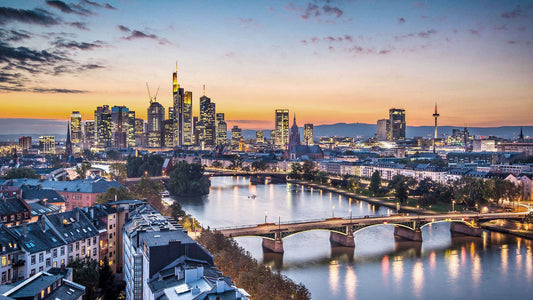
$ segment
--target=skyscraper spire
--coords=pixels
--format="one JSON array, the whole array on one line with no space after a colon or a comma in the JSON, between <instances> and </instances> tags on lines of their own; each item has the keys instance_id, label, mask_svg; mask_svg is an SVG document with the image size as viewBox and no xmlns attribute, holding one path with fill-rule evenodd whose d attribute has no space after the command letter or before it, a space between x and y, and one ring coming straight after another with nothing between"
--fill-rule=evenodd
<instances>
[{"instance_id":1,"label":"skyscraper spire","mask_svg":"<svg viewBox=\"0 0 533 300\"><path fill-rule=\"evenodd\" d=\"M524 142L523 128L521 126L520 133L518 139L519 142Z\"/></svg>"},{"instance_id":2,"label":"skyscraper spire","mask_svg":"<svg viewBox=\"0 0 533 300\"><path fill-rule=\"evenodd\" d=\"M204 97L206 93L205 92L205 84L203 84L203 95Z\"/></svg>"}]
</instances>

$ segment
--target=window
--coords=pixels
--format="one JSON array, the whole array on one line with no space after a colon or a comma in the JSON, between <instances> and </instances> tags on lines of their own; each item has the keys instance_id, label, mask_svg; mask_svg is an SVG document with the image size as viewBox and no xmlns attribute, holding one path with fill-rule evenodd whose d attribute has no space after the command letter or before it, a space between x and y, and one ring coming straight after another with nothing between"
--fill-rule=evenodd
<instances>
[{"instance_id":1,"label":"window","mask_svg":"<svg viewBox=\"0 0 533 300\"><path fill-rule=\"evenodd\" d=\"M57 256L57 248L53 249L53 257L56 258Z\"/></svg>"},{"instance_id":2,"label":"window","mask_svg":"<svg viewBox=\"0 0 533 300\"><path fill-rule=\"evenodd\" d=\"M76 242L76 250L78 251L79 250L80 242Z\"/></svg>"},{"instance_id":3,"label":"window","mask_svg":"<svg viewBox=\"0 0 533 300\"><path fill-rule=\"evenodd\" d=\"M97 242L96 237L93 237L93 244L96 244Z\"/></svg>"},{"instance_id":4,"label":"window","mask_svg":"<svg viewBox=\"0 0 533 300\"><path fill-rule=\"evenodd\" d=\"M73 251L73 246L74 245L70 244L69 243L68 248L69 253L72 253Z\"/></svg>"},{"instance_id":5,"label":"window","mask_svg":"<svg viewBox=\"0 0 533 300\"><path fill-rule=\"evenodd\" d=\"M53 267L56 268L57 268L57 261L54 261L53 263Z\"/></svg>"},{"instance_id":6,"label":"window","mask_svg":"<svg viewBox=\"0 0 533 300\"><path fill-rule=\"evenodd\" d=\"M4 270L4 272L2 272L1 282L4 283L6 282L7 278L7 274Z\"/></svg>"},{"instance_id":7,"label":"window","mask_svg":"<svg viewBox=\"0 0 533 300\"><path fill-rule=\"evenodd\" d=\"M51 265L51 259L50 258L46 258L46 266L48 269Z\"/></svg>"},{"instance_id":8,"label":"window","mask_svg":"<svg viewBox=\"0 0 533 300\"><path fill-rule=\"evenodd\" d=\"M7 258L4 254L4 256L2 256L1 260L1 264L3 267L7 265Z\"/></svg>"},{"instance_id":9,"label":"window","mask_svg":"<svg viewBox=\"0 0 533 300\"><path fill-rule=\"evenodd\" d=\"M93 249L93 256L96 256L97 252L96 250L98 249L94 248Z\"/></svg>"},{"instance_id":10,"label":"window","mask_svg":"<svg viewBox=\"0 0 533 300\"><path fill-rule=\"evenodd\" d=\"M65 260L63 259L61 259L61 264L62 266L65 265Z\"/></svg>"},{"instance_id":11,"label":"window","mask_svg":"<svg viewBox=\"0 0 533 300\"><path fill-rule=\"evenodd\" d=\"M32 255L31 258L31 265L34 265L36 261L36 259L35 255Z\"/></svg>"},{"instance_id":12,"label":"window","mask_svg":"<svg viewBox=\"0 0 533 300\"><path fill-rule=\"evenodd\" d=\"M44 260L44 254L43 253L39 253L39 263L42 263Z\"/></svg>"},{"instance_id":13,"label":"window","mask_svg":"<svg viewBox=\"0 0 533 300\"><path fill-rule=\"evenodd\" d=\"M85 253L85 246L82 246L82 248L81 252L84 253Z\"/></svg>"},{"instance_id":14,"label":"window","mask_svg":"<svg viewBox=\"0 0 533 300\"><path fill-rule=\"evenodd\" d=\"M87 245L90 246L91 242L90 238L88 239L87 240Z\"/></svg>"},{"instance_id":15,"label":"window","mask_svg":"<svg viewBox=\"0 0 533 300\"><path fill-rule=\"evenodd\" d=\"M39 268L39 272L43 271L43 266L40 266Z\"/></svg>"},{"instance_id":16,"label":"window","mask_svg":"<svg viewBox=\"0 0 533 300\"><path fill-rule=\"evenodd\" d=\"M60 248L60 254L61 256L65 255L65 247L64 246Z\"/></svg>"},{"instance_id":17,"label":"window","mask_svg":"<svg viewBox=\"0 0 533 300\"><path fill-rule=\"evenodd\" d=\"M35 269L32 269L30 273L30 277L31 276L35 275Z\"/></svg>"}]
</instances>

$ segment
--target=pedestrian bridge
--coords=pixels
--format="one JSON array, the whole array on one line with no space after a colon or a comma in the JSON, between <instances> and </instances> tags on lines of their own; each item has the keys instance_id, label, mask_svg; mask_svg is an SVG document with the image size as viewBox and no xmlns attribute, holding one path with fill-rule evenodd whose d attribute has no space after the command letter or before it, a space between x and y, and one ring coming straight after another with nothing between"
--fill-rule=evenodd
<instances>
[{"instance_id":1,"label":"pedestrian bridge","mask_svg":"<svg viewBox=\"0 0 533 300\"><path fill-rule=\"evenodd\" d=\"M422 242L421 228L429 224L439 222L451 222L450 231L472 236L481 236L481 229L479 223L497 219L514 220L522 220L531 212L518 212L516 213L453 213L430 215L397 214L386 216L369 216L353 218L333 218L314 220L295 221L291 222L267 223L243 226L218 228L214 229L219 231L227 237L234 237L253 236L263 238L263 248L268 251L279 253L283 253L283 239L295 234L312 230L323 230L330 231L330 241L343 246L355 247L354 233L367 227L386 225L395 225L394 238Z\"/></svg>"}]
</instances>

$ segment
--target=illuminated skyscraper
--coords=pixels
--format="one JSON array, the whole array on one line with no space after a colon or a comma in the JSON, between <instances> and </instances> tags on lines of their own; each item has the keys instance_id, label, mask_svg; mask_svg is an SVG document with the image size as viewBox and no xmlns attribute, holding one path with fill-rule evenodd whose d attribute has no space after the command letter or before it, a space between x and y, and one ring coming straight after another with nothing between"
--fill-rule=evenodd
<instances>
[{"instance_id":1,"label":"illuminated skyscraper","mask_svg":"<svg viewBox=\"0 0 533 300\"><path fill-rule=\"evenodd\" d=\"M313 124L304 124L304 139L305 145L311 146L309 145L314 145L314 139Z\"/></svg>"},{"instance_id":2,"label":"illuminated skyscraper","mask_svg":"<svg viewBox=\"0 0 533 300\"><path fill-rule=\"evenodd\" d=\"M90 148L96 146L96 126L95 121L86 121L84 125L84 148Z\"/></svg>"},{"instance_id":3,"label":"illuminated skyscraper","mask_svg":"<svg viewBox=\"0 0 533 300\"><path fill-rule=\"evenodd\" d=\"M135 127L134 131L135 137L135 142L136 146L141 146L145 144L145 143L144 126L145 128L144 120L139 118L136 118L135 121Z\"/></svg>"},{"instance_id":4,"label":"illuminated skyscraper","mask_svg":"<svg viewBox=\"0 0 533 300\"><path fill-rule=\"evenodd\" d=\"M111 141L112 137L111 132L111 122L112 124L111 116L111 112L108 105L104 105L99 107L95 110L95 115L96 143L98 147L103 148L111 147Z\"/></svg>"},{"instance_id":5,"label":"illuminated skyscraper","mask_svg":"<svg viewBox=\"0 0 533 300\"><path fill-rule=\"evenodd\" d=\"M389 110L390 130L390 140L404 140L406 136L406 131L405 110L403 109L397 109L393 108Z\"/></svg>"},{"instance_id":6,"label":"illuminated skyscraper","mask_svg":"<svg viewBox=\"0 0 533 300\"><path fill-rule=\"evenodd\" d=\"M135 132L135 122L136 120L135 115L135 111L129 111L128 115L128 119L127 138L127 147L135 147L136 145Z\"/></svg>"},{"instance_id":7,"label":"illuminated skyscraper","mask_svg":"<svg viewBox=\"0 0 533 300\"><path fill-rule=\"evenodd\" d=\"M376 137L378 141L383 141L390 140L390 119L382 119L377 121L377 132Z\"/></svg>"},{"instance_id":8,"label":"illuminated skyscraper","mask_svg":"<svg viewBox=\"0 0 533 300\"><path fill-rule=\"evenodd\" d=\"M215 145L216 136L215 135L215 103L211 102L211 99L205 95L205 85L204 88L204 95L200 99L200 121L204 127L203 129L203 133L200 134L200 144L206 146L211 146Z\"/></svg>"},{"instance_id":9,"label":"illuminated skyscraper","mask_svg":"<svg viewBox=\"0 0 533 300\"><path fill-rule=\"evenodd\" d=\"M264 132L262 131L256 131L256 143L265 143Z\"/></svg>"},{"instance_id":10,"label":"illuminated skyscraper","mask_svg":"<svg viewBox=\"0 0 533 300\"><path fill-rule=\"evenodd\" d=\"M183 108L182 119L183 117L183 134L182 145L188 146L193 144L193 128L192 119L193 109L192 111L193 103L193 97L192 92L186 91L184 95Z\"/></svg>"},{"instance_id":11,"label":"illuminated skyscraper","mask_svg":"<svg viewBox=\"0 0 533 300\"><path fill-rule=\"evenodd\" d=\"M163 123L163 145L161 146L169 147L173 147L174 139L174 121L172 120L164 120Z\"/></svg>"},{"instance_id":12,"label":"illuminated skyscraper","mask_svg":"<svg viewBox=\"0 0 533 300\"><path fill-rule=\"evenodd\" d=\"M242 138L242 129L235 125L232 129L231 132L231 145L232 149L237 150L239 149L239 145L240 141Z\"/></svg>"},{"instance_id":13,"label":"illuminated skyscraper","mask_svg":"<svg viewBox=\"0 0 533 300\"><path fill-rule=\"evenodd\" d=\"M53 136L40 136L39 139L39 153L42 154L55 154L55 137Z\"/></svg>"},{"instance_id":14,"label":"illuminated skyscraper","mask_svg":"<svg viewBox=\"0 0 533 300\"><path fill-rule=\"evenodd\" d=\"M176 72L173 73L173 103L174 125L174 146L182 146L184 137L183 138L184 118L183 119L184 112L184 89L180 87L177 77L178 69L176 62ZM191 99L191 108L192 106L192 97Z\"/></svg>"},{"instance_id":15,"label":"illuminated skyscraper","mask_svg":"<svg viewBox=\"0 0 533 300\"><path fill-rule=\"evenodd\" d=\"M128 134L130 125L129 118L129 109L124 106L115 106L111 108L111 134L113 141L113 146L119 148L124 148L128 147Z\"/></svg>"},{"instance_id":16,"label":"illuminated skyscraper","mask_svg":"<svg viewBox=\"0 0 533 300\"><path fill-rule=\"evenodd\" d=\"M275 145L284 147L288 144L289 140L289 109L275 109Z\"/></svg>"},{"instance_id":17,"label":"illuminated skyscraper","mask_svg":"<svg viewBox=\"0 0 533 300\"><path fill-rule=\"evenodd\" d=\"M77 111L73 111L71 115L71 142L74 144L79 144L81 141L82 136L81 135L82 132L81 127L81 114Z\"/></svg>"},{"instance_id":18,"label":"illuminated skyscraper","mask_svg":"<svg viewBox=\"0 0 533 300\"><path fill-rule=\"evenodd\" d=\"M227 125L225 121L225 117L224 113L216 113L216 145L225 145L227 141Z\"/></svg>"},{"instance_id":19,"label":"illuminated skyscraper","mask_svg":"<svg viewBox=\"0 0 533 300\"><path fill-rule=\"evenodd\" d=\"M163 143L163 123L165 114L163 106L159 102L152 101L148 109L148 122L147 126L148 144L149 147L161 147Z\"/></svg>"}]
</instances>

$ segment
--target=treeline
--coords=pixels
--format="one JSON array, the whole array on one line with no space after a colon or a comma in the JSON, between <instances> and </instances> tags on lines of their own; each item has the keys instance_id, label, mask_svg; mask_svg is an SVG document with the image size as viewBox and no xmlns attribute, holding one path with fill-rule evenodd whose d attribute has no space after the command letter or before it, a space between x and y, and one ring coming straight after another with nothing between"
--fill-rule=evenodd
<instances>
[{"instance_id":1,"label":"treeline","mask_svg":"<svg viewBox=\"0 0 533 300\"><path fill-rule=\"evenodd\" d=\"M204 230L197 240L200 244L214 256L214 260L217 268L221 270L225 276L230 276L237 286L246 290L252 297L252 299L310 299L311 295L307 288L302 284L297 284L285 276L278 273L273 272L265 266L260 264L232 239L224 236L219 232L213 232L209 230Z\"/></svg>"},{"instance_id":2,"label":"treeline","mask_svg":"<svg viewBox=\"0 0 533 300\"><path fill-rule=\"evenodd\" d=\"M164 162L164 158L159 155L146 155L141 157L129 156L126 165L126 169L127 177L132 178L140 177L145 176L161 176L162 172L162 166Z\"/></svg>"},{"instance_id":3,"label":"treeline","mask_svg":"<svg viewBox=\"0 0 533 300\"><path fill-rule=\"evenodd\" d=\"M152 180L143 176L136 184L129 189L123 187L117 188L113 187L109 188L106 192L99 195L96 202L99 204L104 204L110 202L122 200L142 199L146 199L147 202L163 214L165 213L170 214L166 211L170 208L162 203L160 192L164 191L164 186L160 182Z\"/></svg>"},{"instance_id":4,"label":"treeline","mask_svg":"<svg viewBox=\"0 0 533 300\"><path fill-rule=\"evenodd\" d=\"M180 161L172 170L169 175L168 187L167 187L170 194L176 196L186 196L203 195L209 193L210 181L208 177L204 175L204 169L202 165L198 163L194 163L190 164L184 161Z\"/></svg>"}]
</instances>

